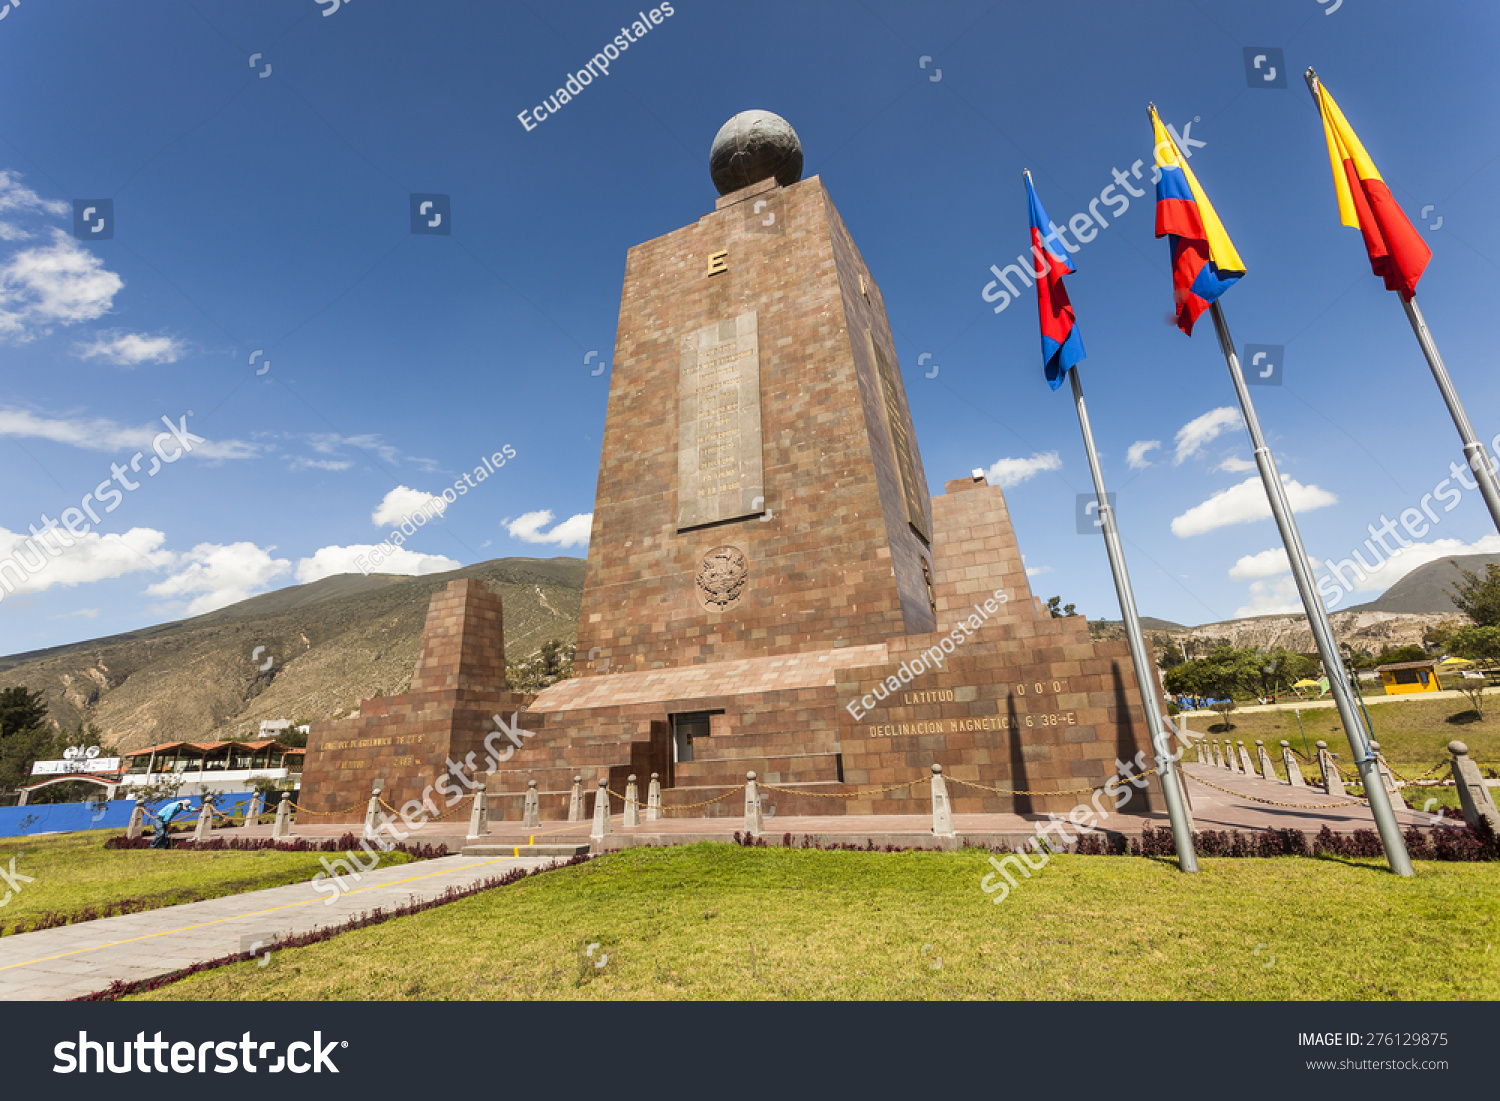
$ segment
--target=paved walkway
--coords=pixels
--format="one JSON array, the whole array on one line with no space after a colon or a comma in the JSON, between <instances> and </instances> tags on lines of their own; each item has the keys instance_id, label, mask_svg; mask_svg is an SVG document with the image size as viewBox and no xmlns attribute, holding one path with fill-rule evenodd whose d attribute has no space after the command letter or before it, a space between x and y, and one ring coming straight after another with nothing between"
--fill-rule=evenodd
<instances>
[{"instance_id":1,"label":"paved walkway","mask_svg":"<svg viewBox=\"0 0 1500 1101\"><path fill-rule=\"evenodd\" d=\"M363 873L352 889L329 904L330 893L315 891L308 882L0 938L0 1000L68 1000L108 988L113 980L141 980L163 975L201 962L252 949L256 941L271 946L279 938L337 924L377 907L389 910L412 901L439 897L450 887L464 887L520 867L532 868L552 862L547 859L452 856Z\"/></svg>"}]
</instances>

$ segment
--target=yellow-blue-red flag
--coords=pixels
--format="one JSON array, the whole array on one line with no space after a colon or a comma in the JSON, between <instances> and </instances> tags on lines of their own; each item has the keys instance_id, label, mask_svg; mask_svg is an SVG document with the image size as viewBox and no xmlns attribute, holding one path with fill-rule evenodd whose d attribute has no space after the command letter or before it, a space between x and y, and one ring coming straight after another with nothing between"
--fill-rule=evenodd
<instances>
[{"instance_id":1,"label":"yellow-blue-red flag","mask_svg":"<svg viewBox=\"0 0 1500 1101\"><path fill-rule=\"evenodd\" d=\"M1158 174L1155 236L1170 237L1177 324L1184 333L1190 335L1196 319L1226 290L1245 274L1246 268L1207 197L1152 104L1149 110L1154 132L1154 151Z\"/></svg>"}]
</instances>

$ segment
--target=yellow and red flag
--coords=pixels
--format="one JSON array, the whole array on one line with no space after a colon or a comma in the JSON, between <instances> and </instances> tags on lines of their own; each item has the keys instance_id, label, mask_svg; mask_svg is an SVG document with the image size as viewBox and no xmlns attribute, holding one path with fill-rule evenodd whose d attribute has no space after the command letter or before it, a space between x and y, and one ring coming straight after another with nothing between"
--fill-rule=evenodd
<instances>
[{"instance_id":1,"label":"yellow and red flag","mask_svg":"<svg viewBox=\"0 0 1500 1101\"><path fill-rule=\"evenodd\" d=\"M1326 138L1342 225L1360 229L1374 274L1383 277L1387 289L1397 291L1404 300L1410 300L1432 254L1395 200L1365 149L1325 87L1309 69L1309 83L1318 104Z\"/></svg>"}]
</instances>

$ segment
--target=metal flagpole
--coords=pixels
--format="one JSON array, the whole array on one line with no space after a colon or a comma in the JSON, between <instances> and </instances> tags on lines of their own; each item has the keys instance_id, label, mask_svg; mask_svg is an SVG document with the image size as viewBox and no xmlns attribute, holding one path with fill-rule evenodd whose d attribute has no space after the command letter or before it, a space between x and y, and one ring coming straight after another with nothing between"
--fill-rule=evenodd
<instances>
[{"instance_id":1,"label":"metal flagpole","mask_svg":"<svg viewBox=\"0 0 1500 1101\"><path fill-rule=\"evenodd\" d=\"M1391 870L1398 875L1411 876L1414 871L1396 818L1362 725L1322 601L1313 584L1311 568L1283 488L1277 465L1262 433L1220 305L1216 300L1210 307L1215 327L1253 444L1255 458L1283 541L1320 657L1328 675L1337 706Z\"/></svg>"},{"instance_id":2,"label":"metal flagpole","mask_svg":"<svg viewBox=\"0 0 1500 1101\"><path fill-rule=\"evenodd\" d=\"M1494 465L1483 444L1478 441L1465 409L1456 392L1415 297L1403 301L1405 311L1461 438L1465 455L1497 529L1500 530L1500 488L1497 484Z\"/></svg>"},{"instance_id":3,"label":"metal flagpole","mask_svg":"<svg viewBox=\"0 0 1500 1101\"><path fill-rule=\"evenodd\" d=\"M1402 299L1406 314L1461 438L1466 458L1497 529L1500 530L1500 488L1493 461L1476 437L1463 405L1457 394L1416 300ZM1322 103L1319 93L1320 84L1314 70L1310 67L1303 76L1321 112Z\"/></svg>"},{"instance_id":4,"label":"metal flagpole","mask_svg":"<svg viewBox=\"0 0 1500 1101\"><path fill-rule=\"evenodd\" d=\"M1075 365L1070 371L1072 390L1095 488L1099 514L1109 560L1157 764L1181 871L1189 874L1199 871L1193 840L1192 828L1186 813L1177 762L1164 728L1156 674L1142 632L1113 511L1110 506L1086 409L1079 368Z\"/></svg>"}]
</instances>

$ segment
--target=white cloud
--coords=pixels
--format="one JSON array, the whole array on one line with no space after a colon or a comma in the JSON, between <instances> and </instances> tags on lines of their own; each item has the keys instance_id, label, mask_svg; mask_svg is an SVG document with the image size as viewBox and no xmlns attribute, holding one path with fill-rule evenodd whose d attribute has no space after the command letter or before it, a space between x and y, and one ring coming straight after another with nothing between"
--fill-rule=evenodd
<instances>
[{"instance_id":1,"label":"white cloud","mask_svg":"<svg viewBox=\"0 0 1500 1101\"><path fill-rule=\"evenodd\" d=\"M1058 451L1033 453L1029 458L1003 458L995 462L986 472L986 477L989 484L1004 487L1010 487L1025 482L1040 472L1059 470L1062 465Z\"/></svg>"},{"instance_id":2,"label":"white cloud","mask_svg":"<svg viewBox=\"0 0 1500 1101\"><path fill-rule=\"evenodd\" d=\"M1032 566L1026 565L1026 557L1023 553L1022 559L1025 570L1026 576L1031 577L1037 576L1054 571L1052 565Z\"/></svg>"},{"instance_id":3,"label":"white cloud","mask_svg":"<svg viewBox=\"0 0 1500 1101\"><path fill-rule=\"evenodd\" d=\"M1213 409L1189 422L1176 434L1174 464L1179 464L1199 452L1201 448L1227 430L1239 426L1242 422L1241 413L1236 409L1227 406Z\"/></svg>"},{"instance_id":4,"label":"white cloud","mask_svg":"<svg viewBox=\"0 0 1500 1101\"><path fill-rule=\"evenodd\" d=\"M1271 518L1272 513L1259 477L1252 477L1237 485L1219 492L1170 521L1173 534L1183 538L1208 532L1221 527ZM1300 513L1335 504L1338 498L1332 493L1314 485L1304 485L1288 477L1282 476L1286 494L1293 511Z\"/></svg>"},{"instance_id":5,"label":"white cloud","mask_svg":"<svg viewBox=\"0 0 1500 1101\"><path fill-rule=\"evenodd\" d=\"M1254 554L1241 557L1228 572L1230 579L1243 581L1266 578L1289 572L1291 568L1285 549L1279 547L1270 549Z\"/></svg>"},{"instance_id":6,"label":"white cloud","mask_svg":"<svg viewBox=\"0 0 1500 1101\"><path fill-rule=\"evenodd\" d=\"M1140 470L1152 465L1151 460L1146 457L1148 453L1161 447L1161 441L1155 440L1144 440L1133 443L1127 450L1127 464L1131 469Z\"/></svg>"},{"instance_id":7,"label":"white cloud","mask_svg":"<svg viewBox=\"0 0 1500 1101\"><path fill-rule=\"evenodd\" d=\"M149 454L152 442L166 427L161 420L139 427L123 425L105 418L66 418L41 416L24 410L0 409L0 437L40 438L84 449L105 452L137 450ZM256 445L232 439L193 443L192 455L214 459L243 459L256 457L260 451ZM186 419L188 430L195 432L191 418ZM169 451L175 449L176 444L163 444ZM177 423L181 426L183 419L179 416Z\"/></svg>"},{"instance_id":8,"label":"white cloud","mask_svg":"<svg viewBox=\"0 0 1500 1101\"><path fill-rule=\"evenodd\" d=\"M262 549L251 542L241 542L225 545L202 543L176 558L177 571L146 590L151 595L177 598L192 597L185 609L187 615L202 614L248 598L269 585L271 581L287 573L291 566L289 560L272 558L270 552L274 547Z\"/></svg>"},{"instance_id":9,"label":"white cloud","mask_svg":"<svg viewBox=\"0 0 1500 1101\"><path fill-rule=\"evenodd\" d=\"M341 471L349 469L354 463L346 460L323 460L311 459L301 456L289 457L289 469L293 471L305 469L318 469L330 471Z\"/></svg>"},{"instance_id":10,"label":"white cloud","mask_svg":"<svg viewBox=\"0 0 1500 1101\"><path fill-rule=\"evenodd\" d=\"M441 496L417 490L401 485L388 492L372 514L371 519L376 526L397 526L418 513L423 513L428 516L441 516L449 505Z\"/></svg>"},{"instance_id":11,"label":"white cloud","mask_svg":"<svg viewBox=\"0 0 1500 1101\"><path fill-rule=\"evenodd\" d=\"M1243 473L1256 470L1258 466L1252 461L1236 456L1228 456L1215 468L1219 471L1230 473Z\"/></svg>"},{"instance_id":12,"label":"white cloud","mask_svg":"<svg viewBox=\"0 0 1500 1101\"><path fill-rule=\"evenodd\" d=\"M551 543L562 547L575 546L586 546L589 540L593 513L575 515L559 523L549 533L540 530L553 520L554 515L549 509L527 513L512 521L507 519L503 521L510 536L528 543Z\"/></svg>"},{"instance_id":13,"label":"white cloud","mask_svg":"<svg viewBox=\"0 0 1500 1101\"><path fill-rule=\"evenodd\" d=\"M462 563L444 556L419 553L400 547L378 548L374 545L325 546L316 551L312 557L300 559L294 575L299 583L307 583L338 574L363 573L355 559L363 556L372 573L393 574L415 576L444 572L460 568ZM372 564L369 556L378 549L380 556L379 564Z\"/></svg>"},{"instance_id":14,"label":"white cloud","mask_svg":"<svg viewBox=\"0 0 1500 1101\"><path fill-rule=\"evenodd\" d=\"M166 537L162 532L146 528L133 528L122 534L89 532L77 537L67 533L65 538L74 542L71 547L63 546L63 536L49 535L44 541L35 539L25 532L12 532L0 527L0 601L10 595L42 592L55 586L70 586L114 578L133 572L165 568L173 563L174 555L160 548Z\"/></svg>"},{"instance_id":15,"label":"white cloud","mask_svg":"<svg viewBox=\"0 0 1500 1101\"><path fill-rule=\"evenodd\" d=\"M0 170L0 215L15 213L51 215L59 218L68 215L68 206L64 201L43 199L35 192L21 184L18 177L9 171ZM29 239L34 235L10 220L0 220L0 240L18 240Z\"/></svg>"},{"instance_id":16,"label":"white cloud","mask_svg":"<svg viewBox=\"0 0 1500 1101\"><path fill-rule=\"evenodd\" d=\"M1286 577L1264 578L1251 582L1249 594L1249 603L1237 609L1234 614L1235 618L1264 615L1301 613L1305 611L1293 577L1288 573Z\"/></svg>"},{"instance_id":17,"label":"white cloud","mask_svg":"<svg viewBox=\"0 0 1500 1101\"><path fill-rule=\"evenodd\" d=\"M113 330L96 336L92 342L75 344L73 353L83 359L101 358L118 366L134 366L144 362L161 363L174 363L183 355L186 345L172 336L139 334Z\"/></svg>"},{"instance_id":18,"label":"white cloud","mask_svg":"<svg viewBox=\"0 0 1500 1101\"><path fill-rule=\"evenodd\" d=\"M17 251L0 268L0 335L22 343L46 333L52 324L68 325L96 319L111 309L114 295L123 287L123 279L106 269L99 258L61 230L53 228L51 246L38 246Z\"/></svg>"},{"instance_id":19,"label":"white cloud","mask_svg":"<svg viewBox=\"0 0 1500 1101\"><path fill-rule=\"evenodd\" d=\"M1353 562L1357 568L1352 570L1345 565L1339 575L1354 583L1354 593L1372 593L1385 590L1409 573L1430 562L1457 555L1500 553L1500 534L1484 536L1472 543L1453 538L1414 543L1388 559L1378 548L1373 552L1361 542L1356 549L1363 562L1373 563L1374 569L1368 570L1352 557L1324 561L1323 567L1347 561ZM1396 541L1387 535L1388 545L1394 545Z\"/></svg>"},{"instance_id":20,"label":"white cloud","mask_svg":"<svg viewBox=\"0 0 1500 1101\"><path fill-rule=\"evenodd\" d=\"M80 618L93 619L99 616L100 610L96 608L81 608L73 611L49 616L50 619L59 620L65 619Z\"/></svg>"},{"instance_id":21,"label":"white cloud","mask_svg":"<svg viewBox=\"0 0 1500 1101\"><path fill-rule=\"evenodd\" d=\"M378 434L364 434L353 436L344 436L334 433L324 434L312 434L307 437L309 445L316 451L323 454L337 454L347 448L377 455L381 461L393 465L398 463L400 458L400 450L388 444Z\"/></svg>"}]
</instances>

